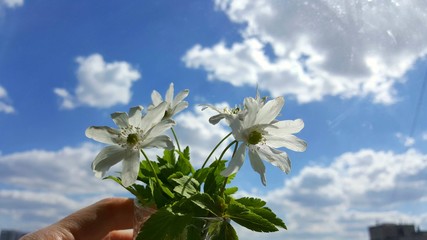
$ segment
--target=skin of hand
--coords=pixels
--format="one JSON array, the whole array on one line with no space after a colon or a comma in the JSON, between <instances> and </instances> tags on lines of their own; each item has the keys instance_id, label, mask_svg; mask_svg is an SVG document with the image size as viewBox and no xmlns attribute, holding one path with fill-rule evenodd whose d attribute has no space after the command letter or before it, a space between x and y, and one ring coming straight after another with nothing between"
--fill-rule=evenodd
<instances>
[{"instance_id":1,"label":"skin of hand","mask_svg":"<svg viewBox=\"0 0 427 240\"><path fill-rule=\"evenodd\" d=\"M132 235L134 204L134 200L126 198L106 198L73 213L59 221L49 226L24 236L19 240L104 240L132 240Z\"/></svg>"}]
</instances>

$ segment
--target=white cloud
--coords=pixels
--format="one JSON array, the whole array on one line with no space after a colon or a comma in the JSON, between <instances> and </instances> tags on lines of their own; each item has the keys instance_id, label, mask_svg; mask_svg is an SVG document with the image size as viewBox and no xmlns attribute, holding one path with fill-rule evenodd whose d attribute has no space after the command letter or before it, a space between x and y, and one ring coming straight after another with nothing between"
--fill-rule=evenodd
<instances>
[{"instance_id":1,"label":"white cloud","mask_svg":"<svg viewBox=\"0 0 427 240\"><path fill-rule=\"evenodd\" d=\"M425 140L423 141L427 140L427 132L424 132L422 135L422 140Z\"/></svg>"},{"instance_id":2,"label":"white cloud","mask_svg":"<svg viewBox=\"0 0 427 240\"><path fill-rule=\"evenodd\" d=\"M93 144L84 144L78 147L65 147L57 151L36 150L0 155L0 215L5 217L0 218L0 225L5 228L12 228L24 230L33 230L45 226L74 211L97 200L108 196L125 194L125 190L112 181L97 179L91 171L90 165L100 148Z\"/></svg>"},{"instance_id":3,"label":"white cloud","mask_svg":"<svg viewBox=\"0 0 427 240\"><path fill-rule=\"evenodd\" d=\"M427 156L417 151L412 149L400 154L389 151L375 151L368 148L357 152L351 152L343 154L335 159L329 166L307 166L297 175L285 181L283 187L267 192L262 198L281 216L285 216L285 221L289 230L269 235L269 239L338 239L368 239L368 227L378 222L411 223L427 228L427 212L419 210L420 206L425 205L427 194L424 190L427 186ZM263 235L250 234L246 231L240 230L245 239L261 239Z\"/></svg>"},{"instance_id":4,"label":"white cloud","mask_svg":"<svg viewBox=\"0 0 427 240\"><path fill-rule=\"evenodd\" d=\"M402 144L406 147L410 147L414 145L416 141L415 142L415 138L408 136L405 135L401 133L396 133L396 136L401 143L402 141Z\"/></svg>"},{"instance_id":5,"label":"white cloud","mask_svg":"<svg viewBox=\"0 0 427 240\"><path fill-rule=\"evenodd\" d=\"M24 2L24 0L0 0L0 5L3 5L10 8L20 7L23 6Z\"/></svg>"},{"instance_id":6,"label":"white cloud","mask_svg":"<svg viewBox=\"0 0 427 240\"><path fill-rule=\"evenodd\" d=\"M102 193L117 192L117 188L109 181L102 181L94 177L90 167L94 158L100 149L98 145L86 143L79 147L65 147L59 151L32 150L9 154L0 155L0 181L4 184L21 189L28 190L38 189L53 192L62 193L64 189L66 185L67 194L83 194Z\"/></svg>"},{"instance_id":7,"label":"white cloud","mask_svg":"<svg viewBox=\"0 0 427 240\"><path fill-rule=\"evenodd\" d=\"M400 81L416 60L427 54L427 44L424 40L427 36L427 17L424 13L427 9L427 2L419 0L403 1L340 1L336 0L320 1L273 1L257 0L253 1L241 0L216 0L216 7L225 12L232 22L242 23L242 33L243 41L232 43L229 47L222 42L210 47L195 46L188 51L182 59L188 67L206 69L210 80L226 81L236 86L258 84L261 89L268 90L273 96L291 94L301 103L321 100L326 96L339 96L345 98L360 96L371 96L376 103L390 104L396 101L395 84ZM274 56L265 51L270 45Z\"/></svg>"},{"instance_id":8,"label":"white cloud","mask_svg":"<svg viewBox=\"0 0 427 240\"><path fill-rule=\"evenodd\" d=\"M9 103L10 101L8 97L7 90L0 85L0 114L1 112L8 113L14 113L15 111L14 107Z\"/></svg>"},{"instance_id":9,"label":"white cloud","mask_svg":"<svg viewBox=\"0 0 427 240\"><path fill-rule=\"evenodd\" d=\"M131 89L133 82L137 80L141 77L140 73L128 63L123 61L117 61L109 63L105 62L103 58L100 54L93 54L87 57L78 57L76 60L79 65L77 72L77 78L79 83L73 94L62 88L57 88L53 90L62 100L61 108L70 109L83 105L100 108L107 108L119 104L128 104L132 96Z\"/></svg>"}]
</instances>

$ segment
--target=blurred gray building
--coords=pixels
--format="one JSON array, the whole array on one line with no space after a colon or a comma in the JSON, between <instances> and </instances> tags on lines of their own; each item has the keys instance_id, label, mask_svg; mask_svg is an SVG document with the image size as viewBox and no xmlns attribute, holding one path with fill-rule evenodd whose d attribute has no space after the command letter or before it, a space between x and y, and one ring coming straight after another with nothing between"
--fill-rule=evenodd
<instances>
[{"instance_id":1,"label":"blurred gray building","mask_svg":"<svg viewBox=\"0 0 427 240\"><path fill-rule=\"evenodd\" d=\"M418 229L416 229L414 225L396 224L382 224L370 227L369 228L370 240L427 240L427 231L421 231Z\"/></svg>"},{"instance_id":2,"label":"blurred gray building","mask_svg":"<svg viewBox=\"0 0 427 240\"><path fill-rule=\"evenodd\" d=\"M0 240L17 240L21 237L25 235L26 233L18 231L12 230L1 230L0 235Z\"/></svg>"}]
</instances>

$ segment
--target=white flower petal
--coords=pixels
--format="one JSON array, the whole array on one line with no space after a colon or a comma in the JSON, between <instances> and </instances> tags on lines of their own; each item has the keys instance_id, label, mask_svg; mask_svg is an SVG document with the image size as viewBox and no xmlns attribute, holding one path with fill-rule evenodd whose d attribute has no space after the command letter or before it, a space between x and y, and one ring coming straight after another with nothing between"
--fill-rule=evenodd
<instances>
[{"instance_id":1,"label":"white flower petal","mask_svg":"<svg viewBox=\"0 0 427 240\"><path fill-rule=\"evenodd\" d=\"M249 97L244 99L244 103L247 111L246 115L243 121L243 126L244 128L248 128L254 125L259 109L259 105L256 100L251 97Z\"/></svg>"},{"instance_id":2,"label":"white flower petal","mask_svg":"<svg viewBox=\"0 0 427 240\"><path fill-rule=\"evenodd\" d=\"M174 84L172 83L170 83L170 85L166 93L165 97L165 101L169 103L170 104L172 103L174 94Z\"/></svg>"},{"instance_id":3,"label":"white flower petal","mask_svg":"<svg viewBox=\"0 0 427 240\"><path fill-rule=\"evenodd\" d=\"M257 153L253 148L249 148L249 157L252 168L260 175L262 184L265 186L266 186L265 170L265 166Z\"/></svg>"},{"instance_id":4,"label":"white flower petal","mask_svg":"<svg viewBox=\"0 0 427 240\"><path fill-rule=\"evenodd\" d=\"M147 139L143 142L142 148L158 148L173 149L174 147L173 143L169 137L165 135L162 135Z\"/></svg>"},{"instance_id":5,"label":"white flower petal","mask_svg":"<svg viewBox=\"0 0 427 240\"><path fill-rule=\"evenodd\" d=\"M284 98L282 97L278 97L274 99L267 102L259 111L256 119L255 124L267 124L272 122L279 114L284 104Z\"/></svg>"},{"instance_id":6,"label":"white flower petal","mask_svg":"<svg viewBox=\"0 0 427 240\"><path fill-rule=\"evenodd\" d=\"M167 107L167 103L166 102L162 102L157 106L148 110L147 113L142 119L139 126L142 130L147 131L153 127L155 125L160 122L164 115Z\"/></svg>"},{"instance_id":7,"label":"white flower petal","mask_svg":"<svg viewBox=\"0 0 427 240\"><path fill-rule=\"evenodd\" d=\"M213 105L209 104L201 104L200 106L203 108L201 109L202 111L208 108L209 108L219 113L222 113L222 111Z\"/></svg>"},{"instance_id":8,"label":"white flower petal","mask_svg":"<svg viewBox=\"0 0 427 240\"><path fill-rule=\"evenodd\" d=\"M128 117L127 113L123 112L114 112L116 113L112 113L111 116L112 119L119 128L125 128L129 125L128 121Z\"/></svg>"},{"instance_id":9,"label":"white flower petal","mask_svg":"<svg viewBox=\"0 0 427 240\"><path fill-rule=\"evenodd\" d=\"M284 147L294 151L301 152L305 151L307 147L307 143L303 140L293 135L284 135L280 137L276 136L265 136L266 140L266 144L271 147L276 148Z\"/></svg>"},{"instance_id":10,"label":"white flower petal","mask_svg":"<svg viewBox=\"0 0 427 240\"><path fill-rule=\"evenodd\" d=\"M227 177L239 171L239 170L243 164L245 157L246 148L246 144L241 144L236 152L234 156L229 163L228 167L220 173L222 174L220 175Z\"/></svg>"},{"instance_id":11,"label":"white flower petal","mask_svg":"<svg viewBox=\"0 0 427 240\"><path fill-rule=\"evenodd\" d=\"M172 127L175 123L176 122L171 119L167 119L163 120L152 128L149 131L145 137L148 138L152 138L157 136L161 134Z\"/></svg>"},{"instance_id":12,"label":"white flower petal","mask_svg":"<svg viewBox=\"0 0 427 240\"><path fill-rule=\"evenodd\" d=\"M259 145L261 146L256 146L256 149L255 149L262 159L266 160L272 164L273 165L278 167L283 171L286 173L289 173L291 168L291 163L289 158L286 152L282 152L278 150L268 147L270 146L263 145Z\"/></svg>"},{"instance_id":13,"label":"white flower petal","mask_svg":"<svg viewBox=\"0 0 427 240\"><path fill-rule=\"evenodd\" d=\"M95 157L95 159L92 163L92 169L95 174L95 176L100 178L103 177L110 167L116 164L122 160L126 157L126 149L124 149L116 145L111 145L113 146L108 146L102 149L99 154Z\"/></svg>"},{"instance_id":14,"label":"white flower petal","mask_svg":"<svg viewBox=\"0 0 427 240\"><path fill-rule=\"evenodd\" d=\"M238 141L242 141L244 142L246 141L244 136L246 135L244 130L242 121L238 118L230 118L228 119L229 125L232 130L233 137Z\"/></svg>"},{"instance_id":15,"label":"white flower petal","mask_svg":"<svg viewBox=\"0 0 427 240\"><path fill-rule=\"evenodd\" d=\"M265 130L270 133L269 134L277 136L278 136L297 133L301 131L304 127L304 123L302 119L298 119L294 120L290 120L280 121L273 123L271 127L267 127Z\"/></svg>"},{"instance_id":16,"label":"white flower petal","mask_svg":"<svg viewBox=\"0 0 427 240\"><path fill-rule=\"evenodd\" d=\"M99 127L97 126L93 126L86 129L85 134L87 137L95 140L102 143L109 144L114 144L116 143L116 139L120 133L120 131L104 126Z\"/></svg>"},{"instance_id":17,"label":"white flower petal","mask_svg":"<svg viewBox=\"0 0 427 240\"><path fill-rule=\"evenodd\" d=\"M139 126L140 123L142 118L142 113L143 107L141 106L135 106L137 107L132 107L129 111L129 124L136 127Z\"/></svg>"},{"instance_id":18,"label":"white flower petal","mask_svg":"<svg viewBox=\"0 0 427 240\"><path fill-rule=\"evenodd\" d=\"M209 122L213 125L216 125L220 120L224 119L226 114L218 114L216 115L215 115L209 118Z\"/></svg>"},{"instance_id":19,"label":"white flower petal","mask_svg":"<svg viewBox=\"0 0 427 240\"><path fill-rule=\"evenodd\" d=\"M158 106L159 104L163 102L163 99L159 92L158 92L155 90L154 90L151 95L151 100L152 98L153 105L152 107Z\"/></svg>"},{"instance_id":20,"label":"white flower petal","mask_svg":"<svg viewBox=\"0 0 427 240\"><path fill-rule=\"evenodd\" d=\"M172 105L174 107L178 104L189 95L189 91L190 90L186 89L182 91L177 94L173 100Z\"/></svg>"},{"instance_id":21,"label":"white flower petal","mask_svg":"<svg viewBox=\"0 0 427 240\"><path fill-rule=\"evenodd\" d=\"M173 112L172 115L174 115L180 112L186 108L188 107L188 102L184 101L179 103L173 108Z\"/></svg>"},{"instance_id":22,"label":"white flower petal","mask_svg":"<svg viewBox=\"0 0 427 240\"><path fill-rule=\"evenodd\" d=\"M136 181L139 171L139 166L140 162L139 161L139 157L140 155L138 150L134 150L136 151L127 151L126 157L122 163L122 174L121 172L122 183L124 187L127 187L131 185Z\"/></svg>"}]
</instances>

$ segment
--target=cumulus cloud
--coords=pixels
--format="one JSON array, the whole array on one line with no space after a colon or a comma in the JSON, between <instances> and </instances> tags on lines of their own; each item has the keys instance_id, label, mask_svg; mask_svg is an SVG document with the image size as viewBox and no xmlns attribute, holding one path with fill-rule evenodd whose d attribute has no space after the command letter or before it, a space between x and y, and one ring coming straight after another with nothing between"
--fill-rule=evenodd
<instances>
[{"instance_id":1,"label":"cumulus cloud","mask_svg":"<svg viewBox=\"0 0 427 240\"><path fill-rule=\"evenodd\" d=\"M78 147L65 147L57 151L36 150L0 155L0 215L9 217L0 219L0 226L24 230L33 230L47 225L70 213L75 210L102 198L108 196L124 194L124 190L112 181L104 181L96 178L90 169L90 165L100 148L93 144L84 144Z\"/></svg>"},{"instance_id":2,"label":"cumulus cloud","mask_svg":"<svg viewBox=\"0 0 427 240\"><path fill-rule=\"evenodd\" d=\"M0 8L2 4L3 5L10 8L20 7L23 6L24 2L24 0L0 0Z\"/></svg>"},{"instance_id":3,"label":"cumulus cloud","mask_svg":"<svg viewBox=\"0 0 427 240\"><path fill-rule=\"evenodd\" d=\"M427 194L424 190L427 186L427 156L413 149L400 154L389 151L375 151L368 148L357 152L348 152L338 157L328 166L308 166L302 169L299 174L285 181L283 187L268 192L263 197L267 202L280 216L284 216L289 230L270 235L269 239L360 239L368 239L368 232L367 227L379 222L410 223L427 227L427 212L417 211L410 213L403 209L410 207L416 209L425 204ZM262 236L241 230L245 239L260 239Z\"/></svg>"},{"instance_id":4,"label":"cumulus cloud","mask_svg":"<svg viewBox=\"0 0 427 240\"><path fill-rule=\"evenodd\" d=\"M14 107L10 104L10 100L9 100L7 92L5 88L3 88L0 84L0 114L1 112L8 113L14 113L15 111Z\"/></svg>"},{"instance_id":5,"label":"cumulus cloud","mask_svg":"<svg viewBox=\"0 0 427 240\"><path fill-rule=\"evenodd\" d=\"M229 47L225 42L221 42L212 47L194 46L182 57L188 68L200 68L208 71L208 79L228 82L236 86L259 84L260 89L269 91L273 96L288 94L293 95L301 103L321 100L327 96L338 96L344 98L370 96L375 103L390 104L397 100L395 87L396 83L403 80L405 74L417 60L427 54L427 44L424 40L427 36L427 17L424 13L427 9L427 3L421 0L399 1L341 1L335 0L313 1L273 1L257 0L253 1L241 0L215 0L216 7L227 14L230 20L242 26L242 41L232 43Z\"/></svg>"},{"instance_id":6,"label":"cumulus cloud","mask_svg":"<svg viewBox=\"0 0 427 240\"><path fill-rule=\"evenodd\" d=\"M99 54L93 54L87 57L78 57L76 60L79 65L77 72L78 85L74 91L74 94L69 93L66 89L60 88L55 88L53 92L62 99L61 107L65 109L72 109L82 105L100 108L107 108L119 104L128 104L132 95L131 89L133 82L138 80L142 75L128 63L123 61L117 61L109 63L104 61L103 57Z\"/></svg>"}]
</instances>

